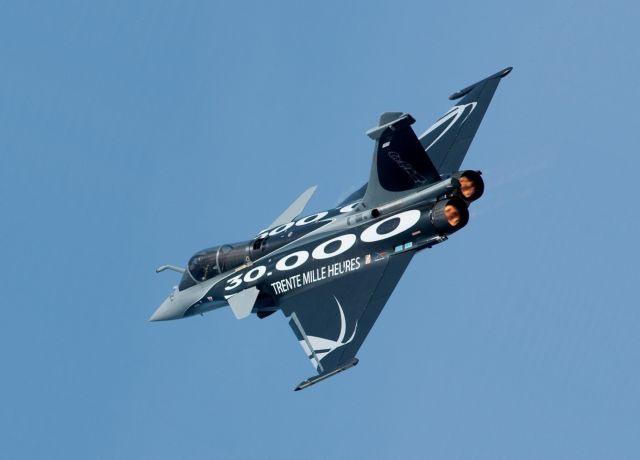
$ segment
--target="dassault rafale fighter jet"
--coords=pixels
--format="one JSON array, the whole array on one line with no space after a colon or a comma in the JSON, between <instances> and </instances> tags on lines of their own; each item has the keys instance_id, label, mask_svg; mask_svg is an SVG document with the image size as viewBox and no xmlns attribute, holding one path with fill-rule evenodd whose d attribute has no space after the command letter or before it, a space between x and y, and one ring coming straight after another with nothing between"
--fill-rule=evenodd
<instances>
[{"instance_id":1,"label":"dassault rafale fighter jet","mask_svg":"<svg viewBox=\"0 0 640 460\"><path fill-rule=\"evenodd\" d=\"M250 240L222 245L203 250L192 256L185 268L168 265L157 268L157 272L169 269L182 273L182 279L151 317L150 321L180 319L228 306L239 320L253 313L262 319L279 310L289 319L289 324L317 374L299 384L295 390L301 390L358 364L356 355L410 261L417 252L443 242L452 234L465 226L469 218L468 206L483 195L484 185L480 171L459 169L499 83L512 69L507 68L450 96L451 100L461 100L418 137L410 126L416 121L411 115L398 112L383 113L377 126L366 133L375 143L369 182L335 208L298 218L316 188L312 187L303 193L266 229Z\"/></svg>"}]
</instances>

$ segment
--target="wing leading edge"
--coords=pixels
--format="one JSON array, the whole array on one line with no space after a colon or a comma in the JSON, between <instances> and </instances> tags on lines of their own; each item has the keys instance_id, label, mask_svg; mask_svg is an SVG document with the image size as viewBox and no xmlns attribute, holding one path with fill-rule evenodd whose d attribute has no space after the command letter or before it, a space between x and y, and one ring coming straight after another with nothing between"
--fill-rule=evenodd
<instances>
[{"instance_id":1,"label":"wing leading edge","mask_svg":"<svg viewBox=\"0 0 640 460\"><path fill-rule=\"evenodd\" d=\"M373 259L365 268L347 274L332 281L291 296L280 304L285 316L290 318L289 323L306 355L319 374L301 383L295 390L302 389L357 364L356 355L413 256L413 251L389 255L378 255L378 260Z\"/></svg>"}]
</instances>

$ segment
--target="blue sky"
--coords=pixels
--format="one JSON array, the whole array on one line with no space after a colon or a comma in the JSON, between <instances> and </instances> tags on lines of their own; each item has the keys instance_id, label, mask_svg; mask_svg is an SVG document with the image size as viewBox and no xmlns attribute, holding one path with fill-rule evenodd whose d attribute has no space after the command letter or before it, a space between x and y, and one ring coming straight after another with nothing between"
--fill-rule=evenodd
<instances>
[{"instance_id":1,"label":"blue sky","mask_svg":"<svg viewBox=\"0 0 640 460\"><path fill-rule=\"evenodd\" d=\"M638 5L633 2L562 1L527 2L277 2L4 2L0 19L0 242L3 315L0 324L0 457L5 458L256 458L637 459L640 455L640 324L636 194L639 56ZM146 320L178 280L174 273L153 273L163 263L183 264L199 248L253 237L309 185L320 185L308 211L327 209L366 180L373 144L364 134L382 111L409 111L421 131L450 107L447 95L511 64L516 69L501 84L464 164L484 171L486 194L473 208L469 226L446 243L415 258L359 354L360 366L304 392L293 393L293 386L313 373L282 315L236 321L228 309L178 322L150 323Z\"/></svg>"}]
</instances>

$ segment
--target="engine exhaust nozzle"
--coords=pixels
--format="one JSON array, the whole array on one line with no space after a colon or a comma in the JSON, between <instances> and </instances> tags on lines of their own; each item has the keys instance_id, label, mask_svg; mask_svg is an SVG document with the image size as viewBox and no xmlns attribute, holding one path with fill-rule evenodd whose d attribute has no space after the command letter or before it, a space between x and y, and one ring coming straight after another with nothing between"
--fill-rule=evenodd
<instances>
[{"instance_id":1,"label":"engine exhaust nozzle","mask_svg":"<svg viewBox=\"0 0 640 460\"><path fill-rule=\"evenodd\" d=\"M484 189L484 182L479 171L468 170L455 173L453 177L457 178L460 185L457 194L469 203L477 200L483 195Z\"/></svg>"},{"instance_id":2,"label":"engine exhaust nozzle","mask_svg":"<svg viewBox=\"0 0 640 460\"><path fill-rule=\"evenodd\" d=\"M462 228L468 223L469 215L467 204L462 198L453 195L452 197L438 201L433 208L431 214L431 219L432 223L437 230L445 234L450 234Z\"/></svg>"}]
</instances>

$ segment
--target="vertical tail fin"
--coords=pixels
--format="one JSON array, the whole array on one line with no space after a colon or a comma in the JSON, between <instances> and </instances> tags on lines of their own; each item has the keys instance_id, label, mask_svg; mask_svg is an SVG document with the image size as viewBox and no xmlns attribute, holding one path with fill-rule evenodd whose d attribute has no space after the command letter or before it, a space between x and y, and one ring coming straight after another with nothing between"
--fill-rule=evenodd
<instances>
[{"instance_id":1,"label":"vertical tail fin","mask_svg":"<svg viewBox=\"0 0 640 460\"><path fill-rule=\"evenodd\" d=\"M422 188L440 180L440 175L425 152L411 126L416 121L411 115L394 112L382 113L380 120L380 125L366 132L368 136L376 141L369 182L362 203L364 207L370 208L405 195L407 191L418 188Z\"/></svg>"}]
</instances>

